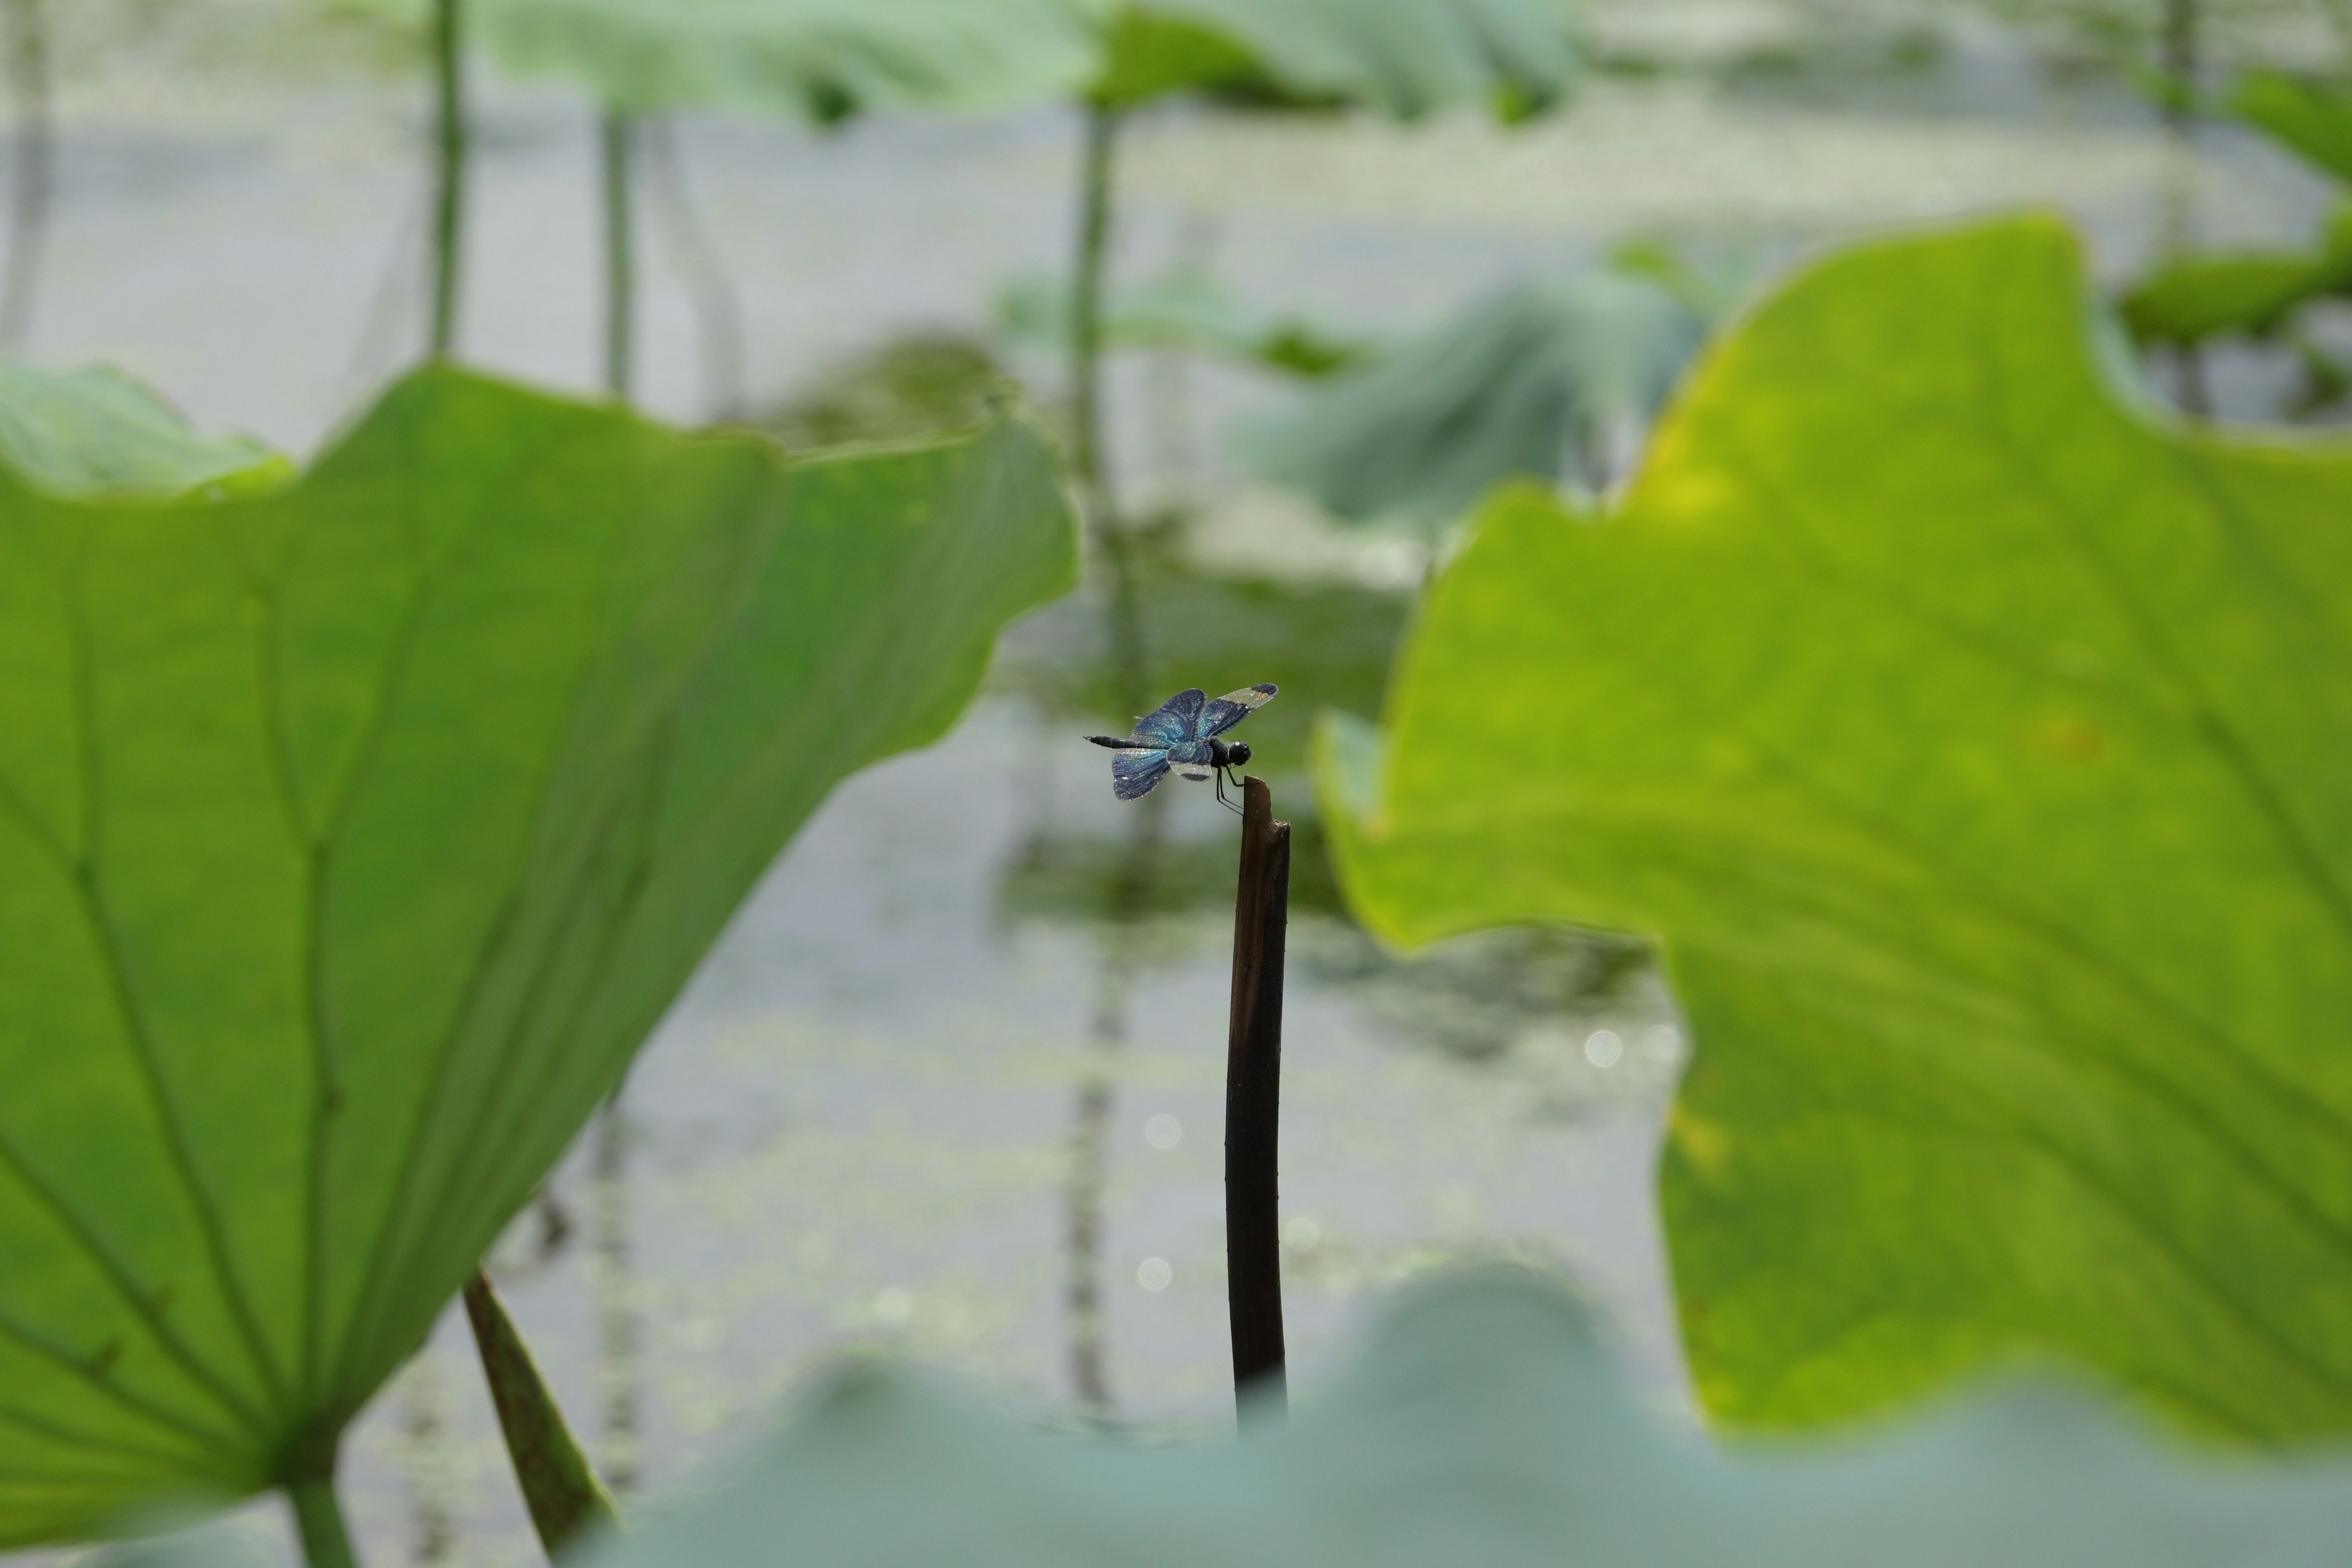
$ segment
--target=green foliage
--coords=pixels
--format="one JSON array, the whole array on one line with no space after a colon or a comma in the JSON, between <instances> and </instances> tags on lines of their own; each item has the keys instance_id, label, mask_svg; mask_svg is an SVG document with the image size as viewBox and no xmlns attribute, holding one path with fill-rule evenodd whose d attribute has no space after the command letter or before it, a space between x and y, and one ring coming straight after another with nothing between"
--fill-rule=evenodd
<instances>
[{"instance_id":1,"label":"green foliage","mask_svg":"<svg viewBox=\"0 0 2352 1568\"><path fill-rule=\"evenodd\" d=\"M1219 30L1183 18L1157 16L1131 6L1121 9L1107 27L1102 65L1087 89L1089 99L1109 108L1129 109L1174 93L1195 92L1248 100L1279 100L1284 89L1244 46Z\"/></svg>"},{"instance_id":2,"label":"green foliage","mask_svg":"<svg viewBox=\"0 0 2352 1568\"><path fill-rule=\"evenodd\" d=\"M405 381L297 487L263 500L163 507L58 503L0 481L0 1544L79 1535L173 1494L236 1495L325 1468L341 1428L404 1358L619 1075L755 877L842 775L940 733L978 684L1000 624L1071 582L1074 533L1045 443L1015 420L951 442L787 465L760 438L693 437L439 370Z\"/></svg>"},{"instance_id":3,"label":"green foliage","mask_svg":"<svg viewBox=\"0 0 2352 1568\"><path fill-rule=\"evenodd\" d=\"M2279 71L2253 71L2242 79L2230 105L2234 113L2339 182L2352 184L2352 97Z\"/></svg>"},{"instance_id":4,"label":"green foliage","mask_svg":"<svg viewBox=\"0 0 2352 1568\"><path fill-rule=\"evenodd\" d=\"M603 102L637 110L688 106L795 113L826 123L867 110L995 108L1075 94L1098 69L1100 0L479 0L487 36L504 62L517 72L562 75L589 85Z\"/></svg>"},{"instance_id":5,"label":"green foliage","mask_svg":"<svg viewBox=\"0 0 2352 1568\"><path fill-rule=\"evenodd\" d=\"M260 444L239 437L207 441L194 435L180 414L145 384L109 366L93 366L68 374L48 373L23 363L0 363L0 462L38 489L61 498L141 497L165 499L206 487L244 493L264 489L290 477L290 465Z\"/></svg>"},{"instance_id":6,"label":"green foliage","mask_svg":"<svg viewBox=\"0 0 2352 1568\"><path fill-rule=\"evenodd\" d=\"M1559 0L1141 0L1112 6L1106 13L1118 17L1108 36L1116 47L1092 92L1100 100L1124 106L1180 90L1271 99L1276 101L1364 103L1408 120L1456 102L1486 102L1511 119L1548 107L1559 97L1579 61Z\"/></svg>"},{"instance_id":7,"label":"green foliage","mask_svg":"<svg viewBox=\"0 0 2352 1568\"><path fill-rule=\"evenodd\" d=\"M1099 343L1107 350L1169 349L1202 352L1296 375L1319 377L1355 363L1370 353L1369 347L1295 315L1265 312L1203 279L1173 279L1118 291L1106 302L1101 317ZM1021 340L1060 353L1067 353L1072 308L1069 291L1049 279L1026 279L1007 289L999 301L999 319L1007 331Z\"/></svg>"},{"instance_id":8,"label":"green foliage","mask_svg":"<svg viewBox=\"0 0 2352 1568\"><path fill-rule=\"evenodd\" d=\"M1286 1420L1253 1427L1236 1442L1175 1447L1051 1436L882 1363L835 1373L787 1430L732 1483L583 1560L595 1568L835 1568L880 1563L994 1568L1118 1563L1147 1568L1275 1563L1303 1568L1429 1568L1433 1564L1733 1564L1755 1568L2205 1568L2255 1563L2307 1568L2338 1561L2352 1518L2352 1475L2342 1463L2259 1477L2187 1463L2068 1390L2020 1388L1863 1447L1801 1456L1727 1456L1661 1426L1620 1384L1584 1315L1547 1284L1498 1271L1425 1287L1391 1317L1368 1354L1319 1389Z\"/></svg>"},{"instance_id":9,"label":"green foliage","mask_svg":"<svg viewBox=\"0 0 2352 1568\"><path fill-rule=\"evenodd\" d=\"M1647 423L1704 336L1706 321L1653 272L1612 268L1578 271L1516 285L1317 392L1298 412L1260 426L1244 440L1244 452L1262 474L1312 493L1338 516L1358 520L1394 519L1432 531L1450 524L1496 482L1511 475L1604 480L1610 435Z\"/></svg>"},{"instance_id":10,"label":"green foliage","mask_svg":"<svg viewBox=\"0 0 2352 1568\"><path fill-rule=\"evenodd\" d=\"M2118 301L2126 323L2140 342L2189 346L2221 335L2273 336L2305 307L2324 298L2352 292L2352 206L2339 208L2310 250L2275 250L2187 255L2166 259ZM2243 78L2231 101L2234 113L2335 180L2352 183L2352 99L2278 71L2254 71Z\"/></svg>"},{"instance_id":11,"label":"green foliage","mask_svg":"<svg viewBox=\"0 0 2352 1568\"><path fill-rule=\"evenodd\" d=\"M825 122L865 110L995 107L1083 93L1123 108L1180 91L1273 102L1366 101L1409 117L1453 101L1490 100L1525 111L1551 102L1576 64L1556 0L480 0L488 37L511 69L563 75L589 85L603 101L635 110L689 105L797 112Z\"/></svg>"},{"instance_id":12,"label":"green foliage","mask_svg":"<svg viewBox=\"0 0 2352 1568\"><path fill-rule=\"evenodd\" d=\"M1708 356L1622 506L1597 519L1527 492L1497 498L1430 596L1392 683L1385 740L1340 726L1325 734L1326 822L1358 913L1401 944L1513 921L1571 921L1660 935L1696 1046L1664 1159L1664 1194L1685 1343L1706 1406L1738 1426L1807 1425L1887 1408L1993 1361L2052 1352L2101 1371L2193 1426L2263 1441L2345 1435L2352 1413L2352 1061L2339 1037L2352 998L2352 450L2231 443L2155 426L2112 401L2086 347L2076 249L2053 224L2019 221L1857 249L1800 276Z\"/></svg>"},{"instance_id":13,"label":"green foliage","mask_svg":"<svg viewBox=\"0 0 2352 1568\"><path fill-rule=\"evenodd\" d=\"M761 417L758 424L793 450L908 439L968 428L987 419L991 398L1007 391L1012 384L984 345L950 333L918 333L896 339L828 370L796 396Z\"/></svg>"},{"instance_id":14,"label":"green foliage","mask_svg":"<svg viewBox=\"0 0 2352 1568\"><path fill-rule=\"evenodd\" d=\"M2352 207L2338 214L2319 250L2216 253L2182 256L2163 263L2126 293L2118 304L2126 326L2140 342L2190 345L2221 334L2270 337L2310 302L2352 289Z\"/></svg>"}]
</instances>

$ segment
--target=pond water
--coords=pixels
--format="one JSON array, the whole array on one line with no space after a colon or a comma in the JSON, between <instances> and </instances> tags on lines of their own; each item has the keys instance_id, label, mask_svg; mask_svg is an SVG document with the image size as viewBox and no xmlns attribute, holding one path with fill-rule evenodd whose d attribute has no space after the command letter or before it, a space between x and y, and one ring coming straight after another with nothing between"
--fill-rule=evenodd
<instances>
[{"instance_id":1,"label":"pond water","mask_svg":"<svg viewBox=\"0 0 2352 1568\"><path fill-rule=\"evenodd\" d=\"M1234 827L1202 788L1171 785L1141 808L1111 800L1103 759L1076 736L1126 721L1101 671L1101 605L1092 588L1014 629L985 697L940 747L877 767L840 789L759 888L600 1121L502 1245L493 1266L567 1408L615 1483L638 1499L677 1495L769 1424L814 1361L851 1343L902 1347L1041 1416L1205 1434L1230 1421L1222 1271L1221 1103ZM1145 534L1146 636L1160 686L1283 684L1247 732L1298 836L1283 1100L1284 1238L1295 1387L1312 1390L1368 1301L1402 1278L1465 1258L1528 1258L1574 1278L1604 1310L1641 1384L1665 1409L1686 1409L1650 1173L1685 1041L1646 947L1574 932L1500 932L1408 963L1381 952L1345 918L1319 849L1303 744L1318 706L1372 712L1419 567L1409 547L1349 533L1235 477L1225 435L1290 393L1252 373L1140 355L1112 378L1119 479ZM1798 68L1603 80L1561 119L1517 136L1454 120L1425 127L1171 116L1139 126L1130 152L1121 271L1206 270L1247 298L1369 331L1421 325L1496 282L1655 233L1760 268L1853 230L2036 203L2074 214L2107 273L2129 267L2183 203L2211 237L2298 237L2322 194L2284 163L2221 131L2184 159L2116 89L2047 77L2011 45L1971 33L1935 63L1837 87ZM278 0L209 0L89 23L65 90L61 190L32 352L43 363L121 362L180 400L197 422L311 450L411 354L422 332L422 98L372 26ZM823 139L782 127L694 118L674 128L682 182L650 204L642 401L677 420L791 399L848 358L916 333L984 335L1000 287L1062 262L1070 226L1072 124L1044 111L979 123L880 122ZM543 384L587 388L596 362L590 119L562 92L491 83L488 74L464 322L467 359ZM448 1321L359 1426L347 1455L349 1501L368 1562L537 1562L460 1321ZM739 367L704 353L705 252L721 261L741 325ZM1773 7L1682 6L1702 49L1772 24ZM2224 406L2259 406L2259 366L2219 366ZM289 1550L269 1508L243 1521L273 1557Z\"/></svg>"}]
</instances>

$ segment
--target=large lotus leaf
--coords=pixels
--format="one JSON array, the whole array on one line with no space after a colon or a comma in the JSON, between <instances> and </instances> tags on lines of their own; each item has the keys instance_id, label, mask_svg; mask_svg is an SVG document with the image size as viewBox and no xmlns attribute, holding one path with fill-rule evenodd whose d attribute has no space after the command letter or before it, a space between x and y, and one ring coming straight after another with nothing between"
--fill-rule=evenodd
<instances>
[{"instance_id":1,"label":"large lotus leaf","mask_svg":"<svg viewBox=\"0 0 2352 1568\"><path fill-rule=\"evenodd\" d=\"M338 1431L404 1357L619 1074L754 879L838 778L940 732L974 691L1001 623L1072 580L1073 531L1045 446L1018 421L943 443L790 464L759 438L699 438L437 370L404 381L297 487L261 500L111 507L48 501L0 479L0 1544L80 1534L174 1492L242 1493L325 1463Z\"/></svg>"},{"instance_id":2,"label":"large lotus leaf","mask_svg":"<svg viewBox=\"0 0 2352 1568\"><path fill-rule=\"evenodd\" d=\"M2352 1429L2352 448L2227 439L2163 426L2117 405L2087 345L2079 256L2054 224L2015 222L1859 248L1802 273L1706 358L1621 505L1595 519L1528 493L1498 499L1429 598L1392 683L1385 743L1328 748L1342 879L1365 919L1405 944L1509 921L1578 921L1659 935L1696 1046L1664 1156L1663 1193L1685 1344L1706 1405L1738 1425L1810 1423L1885 1407L1988 1362L2040 1350L2085 1363L2201 1428L2271 1440Z\"/></svg>"},{"instance_id":3,"label":"large lotus leaf","mask_svg":"<svg viewBox=\"0 0 2352 1568\"><path fill-rule=\"evenodd\" d=\"M180 414L141 382L108 366L92 366L70 373L51 373L21 363L0 362L0 464L39 489L59 497L139 496L168 498L215 484L231 489L262 489L289 475L289 466L259 443L242 437L206 439L194 435Z\"/></svg>"},{"instance_id":4,"label":"large lotus leaf","mask_svg":"<svg viewBox=\"0 0 2352 1568\"><path fill-rule=\"evenodd\" d=\"M2339 182L2352 184L2352 97L2279 71L2254 71L2243 78L2231 100L2231 109L2238 115Z\"/></svg>"},{"instance_id":5,"label":"large lotus leaf","mask_svg":"<svg viewBox=\"0 0 2352 1568\"><path fill-rule=\"evenodd\" d=\"M1099 68L1101 0L483 0L483 26L497 53L515 71L562 75L590 84L604 101L636 110L692 106L792 112L825 121L864 110L994 108L1074 95Z\"/></svg>"},{"instance_id":6,"label":"large lotus leaf","mask_svg":"<svg viewBox=\"0 0 2352 1568\"><path fill-rule=\"evenodd\" d=\"M1704 336L1706 322L1660 281L1618 268L1595 268L1535 279L1510 287L1370 364L1335 378L1288 416L1260 425L1243 438L1244 454L1265 477L1306 489L1339 516L1358 520L1396 519L1431 529L1451 523L1498 481L1514 475L1593 479L1591 450L1607 431L1643 424L1654 414Z\"/></svg>"},{"instance_id":7,"label":"large lotus leaf","mask_svg":"<svg viewBox=\"0 0 2352 1568\"><path fill-rule=\"evenodd\" d=\"M1820 1453L1727 1454L1659 1425L1621 1385L1582 1314L1548 1285L1489 1274L1431 1286L1393 1314L1365 1358L1304 1398L1288 1422L1255 1426L1238 1441L1175 1447L1045 1434L889 1365L867 1364L833 1377L786 1431L728 1486L583 1558L590 1568L900 1568L925 1563L975 1568L1192 1568L1230 1563L1308 1568L1431 1568L1434 1565L1780 1568L2297 1568L2340 1563L2352 1518L2352 1466L2341 1461L2260 1471L2189 1463L2068 1390L2019 1387L1914 1429Z\"/></svg>"}]
</instances>

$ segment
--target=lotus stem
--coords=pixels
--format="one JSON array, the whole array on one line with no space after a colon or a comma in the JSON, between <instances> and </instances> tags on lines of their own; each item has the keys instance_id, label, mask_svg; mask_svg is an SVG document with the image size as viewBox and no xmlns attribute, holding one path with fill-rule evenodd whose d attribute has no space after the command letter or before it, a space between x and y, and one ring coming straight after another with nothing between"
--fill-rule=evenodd
<instances>
[{"instance_id":1,"label":"lotus stem","mask_svg":"<svg viewBox=\"0 0 2352 1568\"><path fill-rule=\"evenodd\" d=\"M1107 625L1112 657L1119 674L1123 699L1139 712L1147 697L1148 675L1131 552L1116 509L1105 450L1100 376L1102 306L1114 216L1116 144L1123 115L1117 107L1089 100L1086 110L1078 245L1072 288L1070 321L1073 457L1089 531L1108 568L1112 583Z\"/></svg>"},{"instance_id":2,"label":"lotus stem","mask_svg":"<svg viewBox=\"0 0 2352 1568\"><path fill-rule=\"evenodd\" d=\"M8 79L16 112L8 244L5 272L0 278L0 353L20 353L29 333L41 248L53 182L55 144L51 110L47 22L42 0L6 0Z\"/></svg>"},{"instance_id":3,"label":"lotus stem","mask_svg":"<svg viewBox=\"0 0 2352 1568\"><path fill-rule=\"evenodd\" d=\"M292 1508L308 1568L358 1568L356 1560L333 1483L333 1452L330 1449L323 1471L304 1475L288 1482L286 1488Z\"/></svg>"},{"instance_id":4,"label":"lotus stem","mask_svg":"<svg viewBox=\"0 0 2352 1568\"><path fill-rule=\"evenodd\" d=\"M1226 1100L1225 1164L1229 1317L1237 1404L1241 1415L1278 1415L1287 1408L1278 1220L1278 1121L1282 1018L1290 858L1290 824L1272 818L1269 787L1256 776L1245 776L1234 936Z\"/></svg>"},{"instance_id":5,"label":"lotus stem","mask_svg":"<svg viewBox=\"0 0 2352 1568\"><path fill-rule=\"evenodd\" d=\"M457 330L467 132L463 95L461 0L435 0L434 34L437 105L436 188L430 352L434 359L446 358L453 353Z\"/></svg>"},{"instance_id":6,"label":"lotus stem","mask_svg":"<svg viewBox=\"0 0 2352 1568\"><path fill-rule=\"evenodd\" d=\"M601 117L600 153L605 272L604 366L605 390L617 401L627 403L632 394L635 304L635 281L632 189L635 121L625 110L609 106Z\"/></svg>"},{"instance_id":7,"label":"lotus stem","mask_svg":"<svg viewBox=\"0 0 2352 1568\"><path fill-rule=\"evenodd\" d=\"M581 1449L528 1349L483 1272L478 1269L464 1289L464 1303L512 1465L539 1538L551 1560L595 1532L618 1527L617 1513L612 1499Z\"/></svg>"}]
</instances>

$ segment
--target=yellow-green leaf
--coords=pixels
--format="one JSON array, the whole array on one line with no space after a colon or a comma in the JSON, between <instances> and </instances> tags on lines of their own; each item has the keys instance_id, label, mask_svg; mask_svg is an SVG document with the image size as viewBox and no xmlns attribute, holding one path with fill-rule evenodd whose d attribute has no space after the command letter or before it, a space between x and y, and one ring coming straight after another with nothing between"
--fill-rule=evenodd
<instances>
[{"instance_id":1,"label":"yellow-green leaf","mask_svg":"<svg viewBox=\"0 0 2352 1568\"><path fill-rule=\"evenodd\" d=\"M2057 1353L2121 1381L2187 1424L2257 1440L2342 1436L2352 1416L2352 452L2342 444L2224 439L2156 424L2114 399L2086 344L2080 257L2056 225L2023 220L1861 247L1800 274L1704 360L1622 504L1595 518L1527 491L1497 499L1430 597L1392 684L1385 739L1327 746L1342 878L1366 920L1408 945L1504 921L1580 921L1660 935L1696 1045L1664 1162L1664 1195L1685 1343L1708 1408L1738 1426L1798 1426L1876 1411L2015 1355Z\"/></svg>"}]
</instances>

